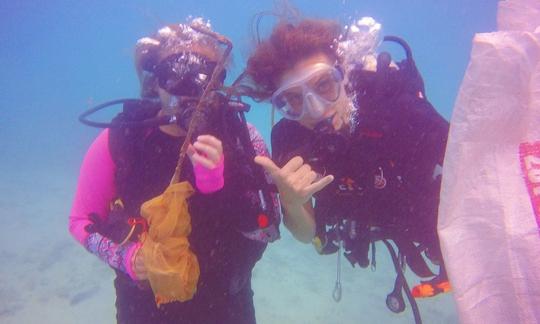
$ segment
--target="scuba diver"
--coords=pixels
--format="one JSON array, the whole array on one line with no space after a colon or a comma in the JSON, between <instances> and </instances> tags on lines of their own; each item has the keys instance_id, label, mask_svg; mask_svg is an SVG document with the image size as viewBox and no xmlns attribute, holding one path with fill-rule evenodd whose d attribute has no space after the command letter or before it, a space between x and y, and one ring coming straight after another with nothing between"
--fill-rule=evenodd
<instances>
[{"instance_id":1,"label":"scuba diver","mask_svg":"<svg viewBox=\"0 0 540 324\"><path fill-rule=\"evenodd\" d=\"M115 270L117 323L256 323L250 273L262 255L268 243L279 238L279 207L276 195L270 192L264 170L253 162L254 155L268 155L263 139L254 127L247 124L243 114L250 107L224 93L225 64L232 45L225 43L222 36L212 31L209 24L198 17L189 23L164 26L154 36L138 39L135 50L135 65L141 86L141 99L117 100L100 105L82 114L80 120L86 124L105 128L94 141L84 159L69 220L69 230L77 241ZM179 178L192 184L195 192L187 199L190 218L189 248L195 255L199 275L193 295L185 301L159 303L148 282L147 262L141 250L145 243L141 236L152 229L153 224L141 217L141 205L162 193L169 183L177 165L179 153L185 140L189 144ZM121 104L124 109L108 124L88 119L95 111ZM192 130L194 142L186 140Z\"/></svg>"},{"instance_id":2,"label":"scuba diver","mask_svg":"<svg viewBox=\"0 0 540 324\"><path fill-rule=\"evenodd\" d=\"M405 308L402 291L408 296L417 324L421 319L413 297L429 297L449 290L437 235L437 213L443 159L449 125L427 101L422 79L415 65L409 46L401 38L388 36L384 40L399 44L405 49L406 59L395 64L387 51L375 56L373 51L380 43L377 36L381 26L368 16L347 29L344 36L339 24L333 21L313 19L280 20L266 40L260 40L248 61L243 82L245 94L259 101L268 100L283 117L272 129L272 159L257 156L256 161L270 173L279 191L285 225L300 242L312 242L320 254L338 253L338 271L334 296L337 302L341 297L339 264L342 253L353 266L367 267L376 265L375 242L380 240L389 249L397 274L394 291L387 296L387 305L393 312L402 312ZM402 273L406 265L417 275L427 280L410 291ZM433 274L423 255L440 267L439 275Z\"/></svg>"}]
</instances>

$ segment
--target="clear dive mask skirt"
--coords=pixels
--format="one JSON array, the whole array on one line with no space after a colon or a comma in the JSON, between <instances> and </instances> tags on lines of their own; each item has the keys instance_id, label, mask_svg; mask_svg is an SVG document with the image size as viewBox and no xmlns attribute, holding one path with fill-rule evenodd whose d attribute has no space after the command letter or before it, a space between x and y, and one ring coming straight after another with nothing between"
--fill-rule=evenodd
<instances>
[{"instance_id":1,"label":"clear dive mask skirt","mask_svg":"<svg viewBox=\"0 0 540 324\"><path fill-rule=\"evenodd\" d=\"M285 118L293 120L299 120L306 114L315 119L319 118L323 115L327 108L339 98L343 75L338 69L330 65L323 63L318 63L313 66L297 77L286 81L279 89L275 91L271 99L273 105Z\"/></svg>"}]
</instances>

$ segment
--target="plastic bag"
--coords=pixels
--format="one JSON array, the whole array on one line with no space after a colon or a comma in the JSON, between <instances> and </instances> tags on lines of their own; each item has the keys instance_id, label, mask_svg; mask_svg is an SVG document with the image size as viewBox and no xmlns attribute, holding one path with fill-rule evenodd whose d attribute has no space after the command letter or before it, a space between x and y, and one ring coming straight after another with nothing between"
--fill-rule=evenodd
<instances>
[{"instance_id":1,"label":"plastic bag","mask_svg":"<svg viewBox=\"0 0 540 324\"><path fill-rule=\"evenodd\" d=\"M509 0L498 3L498 32L478 34L474 37L470 61L454 109L444 165L438 228L442 249L462 323L540 323L540 108L540 0Z\"/></svg>"}]
</instances>

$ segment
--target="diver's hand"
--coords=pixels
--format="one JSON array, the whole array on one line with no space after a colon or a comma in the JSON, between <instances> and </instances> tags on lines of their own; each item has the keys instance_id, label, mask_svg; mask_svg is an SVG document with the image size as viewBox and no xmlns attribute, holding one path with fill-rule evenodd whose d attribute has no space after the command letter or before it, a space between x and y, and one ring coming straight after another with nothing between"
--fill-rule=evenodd
<instances>
[{"instance_id":1,"label":"diver's hand","mask_svg":"<svg viewBox=\"0 0 540 324\"><path fill-rule=\"evenodd\" d=\"M257 164L261 165L271 176L279 191L281 201L285 208L303 205L310 200L315 193L321 190L334 180L333 175L328 175L319 179L319 175L311 169L309 165L304 163L303 159L299 156L293 157L283 168L279 168L271 159L263 156L257 156L254 160Z\"/></svg>"},{"instance_id":2,"label":"diver's hand","mask_svg":"<svg viewBox=\"0 0 540 324\"><path fill-rule=\"evenodd\" d=\"M92 222L85 226L86 232L90 234L97 233L109 239L115 243L118 244L122 243L130 234L132 226L128 224L124 211L120 211L112 210L106 219L102 219L97 213L90 213L87 218Z\"/></svg>"},{"instance_id":3,"label":"diver's hand","mask_svg":"<svg viewBox=\"0 0 540 324\"><path fill-rule=\"evenodd\" d=\"M187 153L194 166L198 164L203 166L208 169L213 169L217 167L223 157L223 149L222 142L214 136L210 135L200 135L194 143L188 147Z\"/></svg>"},{"instance_id":4,"label":"diver's hand","mask_svg":"<svg viewBox=\"0 0 540 324\"><path fill-rule=\"evenodd\" d=\"M146 268L144 264L144 258L141 252L141 251L140 247L132 259L132 269L136 276L138 280L148 280Z\"/></svg>"},{"instance_id":5,"label":"diver's hand","mask_svg":"<svg viewBox=\"0 0 540 324\"><path fill-rule=\"evenodd\" d=\"M208 135L202 135L197 137L197 141L188 147L187 153L193 165L196 183L196 185L200 192L205 193L210 193L215 192L223 188L224 184L223 172L224 170L224 159L222 142L214 136Z\"/></svg>"}]
</instances>

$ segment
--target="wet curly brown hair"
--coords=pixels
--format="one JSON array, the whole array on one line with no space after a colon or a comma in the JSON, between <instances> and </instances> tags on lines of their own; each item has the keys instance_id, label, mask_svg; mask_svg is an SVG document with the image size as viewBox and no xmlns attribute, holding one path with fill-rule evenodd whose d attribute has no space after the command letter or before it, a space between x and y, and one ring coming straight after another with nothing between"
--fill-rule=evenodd
<instances>
[{"instance_id":1,"label":"wet curly brown hair","mask_svg":"<svg viewBox=\"0 0 540 324\"><path fill-rule=\"evenodd\" d=\"M285 71L294 67L297 62L309 56L320 53L326 54L332 59L339 60L336 50L336 43L341 31L340 25L335 21L319 19L305 19L295 24L286 22L282 22L275 26L269 38L259 43L248 60L245 73L250 78L256 94L256 99L263 100L268 99L276 89L280 78Z\"/></svg>"}]
</instances>

